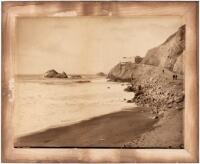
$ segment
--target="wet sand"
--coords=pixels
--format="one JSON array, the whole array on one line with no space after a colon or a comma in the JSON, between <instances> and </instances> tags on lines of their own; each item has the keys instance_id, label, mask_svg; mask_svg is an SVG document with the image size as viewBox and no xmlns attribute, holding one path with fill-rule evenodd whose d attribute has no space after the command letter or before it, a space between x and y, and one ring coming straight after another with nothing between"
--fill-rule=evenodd
<instances>
[{"instance_id":1,"label":"wet sand","mask_svg":"<svg viewBox=\"0 0 200 164\"><path fill-rule=\"evenodd\" d=\"M48 130L38 132L21 137L16 140L14 146L19 148L22 147L33 147L37 148L46 147L107 147L125 147L126 143L130 142L134 139L140 137L141 135L154 129L153 125L160 119L152 119L152 115L148 112L151 110L145 110L144 108L134 107L136 108L131 108L118 112L105 115L82 121L78 123L66 126L47 129Z\"/></svg>"}]
</instances>

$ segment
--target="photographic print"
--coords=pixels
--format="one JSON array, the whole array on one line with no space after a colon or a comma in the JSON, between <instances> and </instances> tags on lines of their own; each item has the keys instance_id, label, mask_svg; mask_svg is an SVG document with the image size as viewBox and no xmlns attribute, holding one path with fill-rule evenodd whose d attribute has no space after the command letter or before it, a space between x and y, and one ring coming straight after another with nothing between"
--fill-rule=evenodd
<instances>
[{"instance_id":1,"label":"photographic print","mask_svg":"<svg viewBox=\"0 0 200 164\"><path fill-rule=\"evenodd\" d=\"M2 98L3 106L2 115L3 131L3 156L5 161L16 162L130 162L173 162L196 161L198 152L197 143L198 130L197 125L198 120L197 85L197 55L196 44L197 40L196 21L196 3L174 2L63 2L9 2L3 4L3 82L2 86L3 90Z\"/></svg>"},{"instance_id":2,"label":"photographic print","mask_svg":"<svg viewBox=\"0 0 200 164\"><path fill-rule=\"evenodd\" d=\"M161 16L159 17L91 17L67 18L18 18L17 23L17 54L15 60L16 81L15 92L14 128L16 138L15 147L109 147L130 148L134 147L169 148L183 148L183 121L184 99L184 71L185 25L180 17L173 17Z\"/></svg>"}]
</instances>

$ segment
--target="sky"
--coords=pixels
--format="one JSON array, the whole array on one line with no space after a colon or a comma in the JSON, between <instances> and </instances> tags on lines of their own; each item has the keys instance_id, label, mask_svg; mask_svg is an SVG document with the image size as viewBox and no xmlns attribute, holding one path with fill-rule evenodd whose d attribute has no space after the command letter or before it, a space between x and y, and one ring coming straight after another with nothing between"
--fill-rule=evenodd
<instances>
[{"instance_id":1,"label":"sky","mask_svg":"<svg viewBox=\"0 0 200 164\"><path fill-rule=\"evenodd\" d=\"M108 73L112 67L122 60L123 57L141 56L145 56L146 52L150 49L161 44L183 24L181 17L171 16L147 17L112 17L107 16L91 17L86 16L84 17L49 18L18 18L16 30L16 40L15 73L18 74L42 74L50 69L54 69L60 72L64 71L68 74L94 74L100 72Z\"/></svg>"}]
</instances>

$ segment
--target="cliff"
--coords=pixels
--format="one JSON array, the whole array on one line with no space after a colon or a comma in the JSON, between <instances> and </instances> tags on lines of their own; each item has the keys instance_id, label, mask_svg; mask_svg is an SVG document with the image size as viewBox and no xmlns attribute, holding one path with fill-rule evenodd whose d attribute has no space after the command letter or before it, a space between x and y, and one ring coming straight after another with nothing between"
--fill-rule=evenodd
<instances>
[{"instance_id":1,"label":"cliff","mask_svg":"<svg viewBox=\"0 0 200 164\"><path fill-rule=\"evenodd\" d=\"M143 64L139 64L128 62L120 63L113 67L109 73L107 77L111 80L116 81L128 81L132 83L132 88L128 87L126 91L136 91L135 98L130 101L134 102L140 106L145 106L150 107L154 110L159 110L176 107L179 108L183 108L184 94L183 89L184 91L184 71L183 67L185 43L185 24L179 28L177 32L170 36L164 43L159 46L148 51L146 55L141 62ZM181 99L181 102L176 103L179 99ZM174 75L178 76L174 79ZM140 87L140 89L137 88Z\"/></svg>"},{"instance_id":2,"label":"cliff","mask_svg":"<svg viewBox=\"0 0 200 164\"><path fill-rule=\"evenodd\" d=\"M159 126L150 132L145 134L133 143L130 144L133 145L136 143L143 144L150 147L156 144L162 146L160 147L169 145L174 148L183 148L183 133L182 131L183 127L182 120L184 105L184 71L183 66L184 60L185 38L185 26L181 26L178 31L169 37L164 43L157 47L153 48L148 51L146 55L139 64L128 62L120 63L113 67L109 73L108 78L113 81L128 81L132 84L126 88L125 91L134 92L135 96L130 100L126 101L129 103L133 102L139 106L149 110L154 115L154 119L159 119Z\"/></svg>"},{"instance_id":3,"label":"cliff","mask_svg":"<svg viewBox=\"0 0 200 164\"><path fill-rule=\"evenodd\" d=\"M172 71L177 71L176 67L174 70L174 66L178 67L178 71L179 73L183 73L182 62L180 62L181 60L178 61L178 63L176 63L178 58L181 56L183 56L183 52L185 48L185 25L184 25L180 27L177 32L176 32L169 37L167 39L165 42L158 46L149 50L144 58L141 63L151 65L163 67Z\"/></svg>"},{"instance_id":4,"label":"cliff","mask_svg":"<svg viewBox=\"0 0 200 164\"><path fill-rule=\"evenodd\" d=\"M130 62L123 62L119 63L115 66L112 68L107 77L112 80L115 81L130 81L131 77L138 78L137 76L146 71L152 67L147 67L149 66L160 67L160 69L166 69L171 71L175 73L182 74L184 73L183 64L184 53L185 45L185 25L184 25L179 28L177 32L170 36L164 43L157 47L151 49L147 52L146 56L142 59L141 58L141 63L138 64Z\"/></svg>"},{"instance_id":5,"label":"cliff","mask_svg":"<svg viewBox=\"0 0 200 164\"><path fill-rule=\"evenodd\" d=\"M137 81L148 76L148 78L151 73L153 74L155 70L156 69L162 70L163 69L154 66L142 64L138 64L129 62L125 63L119 63L115 66L112 68L107 77L109 79L113 81L117 81L130 82L132 78L133 79L137 80ZM162 72L161 70L160 72Z\"/></svg>"},{"instance_id":6,"label":"cliff","mask_svg":"<svg viewBox=\"0 0 200 164\"><path fill-rule=\"evenodd\" d=\"M138 67L138 65L130 62L126 62L122 63L119 63L111 69L111 70L108 74L107 78L114 81L130 81L132 73L136 72L136 71Z\"/></svg>"}]
</instances>

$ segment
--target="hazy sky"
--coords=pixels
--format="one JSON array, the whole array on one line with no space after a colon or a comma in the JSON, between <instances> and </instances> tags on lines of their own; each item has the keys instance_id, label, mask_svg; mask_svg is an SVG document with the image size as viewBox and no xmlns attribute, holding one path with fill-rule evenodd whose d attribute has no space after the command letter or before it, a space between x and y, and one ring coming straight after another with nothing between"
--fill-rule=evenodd
<instances>
[{"instance_id":1,"label":"hazy sky","mask_svg":"<svg viewBox=\"0 0 200 164\"><path fill-rule=\"evenodd\" d=\"M80 17L58 18L19 18L17 22L17 46L15 68L17 74L41 74L50 69L55 69L60 72L64 71L67 73L96 73L102 71L106 73L125 56L129 57L139 55L144 56L148 49L152 48L160 44L166 40L168 36L177 31L177 30L183 23L180 17L166 17L160 17Z\"/></svg>"}]
</instances>

